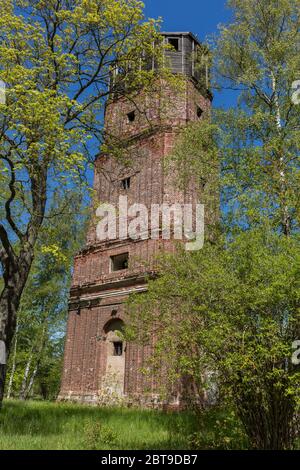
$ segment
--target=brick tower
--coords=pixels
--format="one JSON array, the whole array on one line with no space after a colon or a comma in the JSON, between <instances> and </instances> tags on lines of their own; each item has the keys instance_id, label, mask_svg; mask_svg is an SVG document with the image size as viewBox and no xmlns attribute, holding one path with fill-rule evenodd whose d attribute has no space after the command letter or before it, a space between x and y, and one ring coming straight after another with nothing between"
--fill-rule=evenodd
<instances>
[{"instance_id":1,"label":"brick tower","mask_svg":"<svg viewBox=\"0 0 300 470\"><path fill-rule=\"evenodd\" d=\"M109 394L138 400L142 403L154 400L157 388L156 377L146 377L139 371L152 346L141 346L131 343L125 344L118 333L125 323L124 304L130 293L146 291L147 287L146 276L153 274L152 260L162 250L174 250L174 242L161 239L147 239L133 240L125 236L112 240L98 241L96 233L96 223L92 223L88 233L86 247L76 256L71 290L62 383L59 398L90 402L99 402ZM118 206L120 196L128 196L128 205L141 202L148 208L152 204L192 202L194 191L187 191L184 195L178 192L164 171L163 161L173 148L178 127L203 118L210 111L211 97L208 90L207 70L198 70L193 52L201 45L192 33L162 33L165 41L172 45L173 49L167 52L172 72L185 75L185 89L175 93L162 83L160 93L141 93L135 105L124 97L111 98L106 106L105 123L106 131L124 141L131 156L129 165L111 156L101 154L96 161L94 187L99 202L105 202Z\"/></svg>"}]
</instances>

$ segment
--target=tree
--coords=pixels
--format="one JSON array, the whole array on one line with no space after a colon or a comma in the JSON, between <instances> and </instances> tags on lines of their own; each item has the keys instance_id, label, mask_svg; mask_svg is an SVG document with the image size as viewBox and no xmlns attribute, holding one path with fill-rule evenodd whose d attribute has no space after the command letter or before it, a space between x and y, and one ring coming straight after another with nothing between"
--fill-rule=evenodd
<instances>
[{"instance_id":1,"label":"tree","mask_svg":"<svg viewBox=\"0 0 300 470\"><path fill-rule=\"evenodd\" d=\"M153 47L159 42L156 21L143 22L142 3L136 0L2 0L0 7L0 78L6 85L6 101L0 103L0 171L1 191L0 258L3 274L4 286L0 296L0 341L4 342L8 356L16 326L16 319L21 297L29 275L40 230L48 212L48 203L53 193L58 193L68 207L69 190L82 184L86 163L93 160L93 156L98 152L103 132L101 119L105 100L112 93L129 93L129 86L121 90L117 80L111 80L113 70L121 70L123 83L130 84L130 93L142 85L147 86L154 80L155 72L146 68L150 56L160 63L160 47ZM6 367L0 364L0 402L2 402Z\"/></svg>"},{"instance_id":2,"label":"tree","mask_svg":"<svg viewBox=\"0 0 300 470\"><path fill-rule=\"evenodd\" d=\"M83 236L86 224L86 219L81 210L82 203L81 196L74 191L67 211L59 209L64 205L64 201L54 200L50 212L58 214L54 219L48 219L43 227L36 245L36 254L29 278L22 297L18 318L18 328L15 334L15 348L9 369L9 383L15 395L19 387L19 397L25 400L32 391L35 381L46 384L55 367L58 374L55 382L59 381L59 368L61 364L62 350L61 344L64 336L67 308L68 291L70 286L72 261L75 253L83 243ZM14 382L13 377L16 372L18 379ZM42 388L44 395L46 391L45 384Z\"/></svg>"},{"instance_id":3,"label":"tree","mask_svg":"<svg viewBox=\"0 0 300 470\"><path fill-rule=\"evenodd\" d=\"M228 4L233 13L233 23L220 27L219 35L210 40L213 59L212 78L213 86L220 90L232 90L237 105L228 109L213 109L211 124L207 123L202 127L195 125L189 126L182 134L176 150L171 157L179 171L178 176L180 184L184 186L189 178L198 175L200 185L210 157L215 165L214 144L217 144L222 178L222 209L226 227L233 231L264 224L266 217L271 221L275 230L279 229L288 235L299 229L300 214L299 209L300 200L298 191L300 179L299 162L300 132L300 106L294 98L295 92L293 85L299 77L300 64L299 49L300 38L299 27L300 17L298 0L282 0L275 2L267 0L230 0ZM207 136L213 136L209 146Z\"/></svg>"},{"instance_id":4,"label":"tree","mask_svg":"<svg viewBox=\"0 0 300 470\"><path fill-rule=\"evenodd\" d=\"M48 219L43 226L36 247L36 254L27 284L23 293L18 316L18 327L15 333L13 345L13 351L8 366L8 383L7 396L17 396L21 399L25 399L37 388L43 397L55 396L58 391L63 351L63 343L68 305L68 295L71 279L71 269L74 255L82 245L86 226L87 214L83 214L81 209L82 203L81 196L74 191L72 199L68 208L68 212L64 211L53 219ZM59 213L65 201L54 200L50 213Z\"/></svg>"},{"instance_id":5,"label":"tree","mask_svg":"<svg viewBox=\"0 0 300 470\"><path fill-rule=\"evenodd\" d=\"M204 132L192 125L181 133L177 148L171 157L180 170L179 183L184 185L184 180L196 175L200 184L209 174L208 159L215 156L215 145L218 149L221 171L220 177L222 222L222 233L210 242L208 236L204 250L198 253L178 252L175 257L169 256L161 261L158 280L150 282L149 292L133 299L127 310L131 319L128 334L136 339L154 333L157 340L151 364L159 368L163 358L167 365L169 383L178 381L184 374L189 376L201 398L209 376L214 372L214 380L219 384L220 400L226 395L233 402L241 419L253 448L268 449L286 449L292 447L299 423L297 417L299 402L299 372L291 363L293 341L299 338L299 191L300 107L292 100L293 84L299 72L300 17L299 2L294 0L231 0L228 5L233 9L233 23L221 28L219 36L213 41L214 55L214 73L218 87L234 89L237 96L237 105L234 109L214 111L212 123L205 122ZM212 136L212 149L207 153L207 134Z\"/></svg>"},{"instance_id":6,"label":"tree","mask_svg":"<svg viewBox=\"0 0 300 470\"><path fill-rule=\"evenodd\" d=\"M229 209L230 225L234 214L235 225L252 226L263 223L266 217L272 221L275 230L280 229L284 234L289 235L299 228L299 189L300 106L292 99L294 82L299 76L300 65L299 48L300 40L299 25L300 21L299 4L298 0L279 0L275 2L270 0L232 0L227 3L233 9L234 21L228 26L221 27L220 34L215 43L215 62L214 73L218 86L222 89L234 89L237 96L237 107L224 112L216 111L216 119L222 131L220 147L223 171L223 195L225 204L232 204Z\"/></svg>"}]
</instances>

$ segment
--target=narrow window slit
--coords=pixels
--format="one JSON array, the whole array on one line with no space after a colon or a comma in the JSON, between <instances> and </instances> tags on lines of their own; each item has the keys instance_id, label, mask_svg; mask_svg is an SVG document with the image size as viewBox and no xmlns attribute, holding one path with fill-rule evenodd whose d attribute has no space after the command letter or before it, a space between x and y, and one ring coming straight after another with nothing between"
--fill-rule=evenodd
<instances>
[{"instance_id":1,"label":"narrow window slit","mask_svg":"<svg viewBox=\"0 0 300 470\"><path fill-rule=\"evenodd\" d=\"M135 111L132 111L128 113L127 116L128 122L130 123L134 122L136 118L136 114Z\"/></svg>"},{"instance_id":2,"label":"narrow window slit","mask_svg":"<svg viewBox=\"0 0 300 470\"><path fill-rule=\"evenodd\" d=\"M203 114L203 109L202 111L201 107L197 106L197 117L200 119Z\"/></svg>"},{"instance_id":3,"label":"narrow window slit","mask_svg":"<svg viewBox=\"0 0 300 470\"><path fill-rule=\"evenodd\" d=\"M116 356L122 356L123 352L123 343L121 342L113 342L113 348L114 346L113 355Z\"/></svg>"},{"instance_id":4,"label":"narrow window slit","mask_svg":"<svg viewBox=\"0 0 300 470\"><path fill-rule=\"evenodd\" d=\"M123 179L121 183L123 189L125 190L129 190L130 188L131 181L130 177Z\"/></svg>"}]
</instances>

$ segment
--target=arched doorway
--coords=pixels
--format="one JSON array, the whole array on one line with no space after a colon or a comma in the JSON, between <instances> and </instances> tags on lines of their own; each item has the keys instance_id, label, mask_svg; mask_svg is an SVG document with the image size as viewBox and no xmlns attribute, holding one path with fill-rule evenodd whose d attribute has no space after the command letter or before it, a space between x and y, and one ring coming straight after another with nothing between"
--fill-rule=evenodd
<instances>
[{"instance_id":1,"label":"arched doorway","mask_svg":"<svg viewBox=\"0 0 300 470\"><path fill-rule=\"evenodd\" d=\"M122 337L122 333L124 328L124 324L122 320L118 319L114 319L105 326L106 344L106 363L105 386L109 392L118 396L122 396L124 393L125 365L125 343Z\"/></svg>"}]
</instances>

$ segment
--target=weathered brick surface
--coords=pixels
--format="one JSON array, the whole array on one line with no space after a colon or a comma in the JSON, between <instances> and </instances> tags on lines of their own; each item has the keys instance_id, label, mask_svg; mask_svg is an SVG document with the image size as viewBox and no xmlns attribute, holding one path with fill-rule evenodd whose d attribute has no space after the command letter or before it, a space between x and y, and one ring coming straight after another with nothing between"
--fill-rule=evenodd
<instances>
[{"instance_id":1,"label":"weathered brick surface","mask_svg":"<svg viewBox=\"0 0 300 470\"><path fill-rule=\"evenodd\" d=\"M161 240L145 240L135 241L127 240L97 241L96 230L97 219L93 219L88 233L86 249L76 257L71 293L62 382L60 395L61 399L71 398L93 402L97 402L106 372L107 346L105 335L106 325L115 318L125 321L124 304L129 292L146 290L145 273L155 271L154 257L163 250L175 250L173 242ZM117 205L120 194L128 196L128 204L142 203L149 207L154 203L192 202L194 196L193 192L179 193L170 179L164 173L163 161L173 148L178 126L197 119L197 105L202 108L206 116L210 109L210 101L201 95L192 81L187 81L185 90L177 92L166 88L156 95L140 95L138 108L142 110L141 115L136 111L137 116L134 123L128 123L127 114L135 107L124 98L109 104L106 111L106 130L121 139L132 137L129 146L131 158L129 165L124 165L108 155L100 155L96 163L94 182L97 202L107 202ZM160 377L146 377L139 371L151 351L151 345L144 347L131 343L126 345L125 362L124 394L128 397L133 397L143 402L145 397L155 395ZM110 257L125 252L129 253L129 269L117 272L110 272ZM122 190L121 179L131 176L130 190Z\"/></svg>"}]
</instances>

